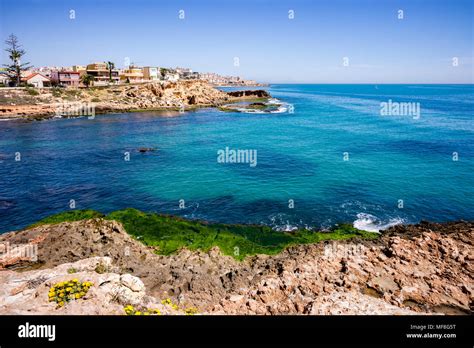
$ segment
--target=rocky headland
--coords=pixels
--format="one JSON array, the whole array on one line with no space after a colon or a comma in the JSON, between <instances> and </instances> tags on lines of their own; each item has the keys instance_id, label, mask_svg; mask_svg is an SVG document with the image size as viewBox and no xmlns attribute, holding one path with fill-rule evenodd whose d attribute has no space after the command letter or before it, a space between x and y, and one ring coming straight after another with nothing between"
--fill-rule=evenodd
<instances>
[{"instance_id":1,"label":"rocky headland","mask_svg":"<svg viewBox=\"0 0 474 348\"><path fill-rule=\"evenodd\" d=\"M124 306L132 305L136 308L157 308L164 314L185 314L188 308L195 308L202 314L467 314L473 311L474 241L474 222L433 223L423 222L417 225L395 226L382 233L379 238L367 240L359 238L290 246L276 255L259 254L247 257L240 261L223 254L216 246L207 251L183 249L169 255L158 255L154 247L144 245L140 239L131 236L120 222L99 218L42 225L0 235L0 244L16 248L0 255L0 314L124 314ZM59 308L48 300L48 291L55 283L70 281L71 277L92 282L92 287L84 297ZM35 259L31 259L25 249L35 247Z\"/></svg>"},{"instance_id":2,"label":"rocky headland","mask_svg":"<svg viewBox=\"0 0 474 348\"><path fill-rule=\"evenodd\" d=\"M214 107L233 102L256 98L269 97L268 93L262 90L226 92L217 89L204 81L196 80L185 80L174 82L156 82L132 85L128 84L86 88L50 88L36 89L30 88L8 89L0 89L0 119L18 119L37 120L63 116L68 117L89 116L93 107L93 114L116 113L142 111L174 111L187 110L199 107Z\"/></svg>"}]
</instances>

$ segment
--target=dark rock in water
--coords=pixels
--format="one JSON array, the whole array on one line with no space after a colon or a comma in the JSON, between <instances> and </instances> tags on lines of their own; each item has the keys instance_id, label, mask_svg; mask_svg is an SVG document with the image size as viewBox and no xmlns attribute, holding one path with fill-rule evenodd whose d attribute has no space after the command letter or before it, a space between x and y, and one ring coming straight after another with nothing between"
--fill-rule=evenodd
<instances>
[{"instance_id":1,"label":"dark rock in water","mask_svg":"<svg viewBox=\"0 0 474 348\"><path fill-rule=\"evenodd\" d=\"M264 98L268 98L272 96L266 91L264 90L244 90L242 91L235 91L227 92L228 95L232 97L247 97Z\"/></svg>"},{"instance_id":2,"label":"dark rock in water","mask_svg":"<svg viewBox=\"0 0 474 348\"><path fill-rule=\"evenodd\" d=\"M155 151L155 148L141 147L137 150L142 153L148 152L152 152Z\"/></svg>"},{"instance_id":3,"label":"dark rock in water","mask_svg":"<svg viewBox=\"0 0 474 348\"><path fill-rule=\"evenodd\" d=\"M193 95L189 97L188 98L188 103L189 105L193 105L196 104L196 97L197 96Z\"/></svg>"},{"instance_id":4,"label":"dark rock in water","mask_svg":"<svg viewBox=\"0 0 474 348\"><path fill-rule=\"evenodd\" d=\"M249 104L249 107L264 107L268 106L264 103L258 102L254 103Z\"/></svg>"},{"instance_id":5,"label":"dark rock in water","mask_svg":"<svg viewBox=\"0 0 474 348\"><path fill-rule=\"evenodd\" d=\"M0 200L0 209L7 209L15 205L15 202L11 200Z\"/></svg>"}]
</instances>

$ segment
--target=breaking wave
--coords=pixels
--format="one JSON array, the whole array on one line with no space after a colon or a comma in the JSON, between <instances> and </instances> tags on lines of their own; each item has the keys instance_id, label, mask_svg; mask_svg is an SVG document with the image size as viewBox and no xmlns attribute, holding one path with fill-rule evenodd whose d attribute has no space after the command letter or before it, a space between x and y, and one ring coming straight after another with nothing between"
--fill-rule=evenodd
<instances>
[{"instance_id":1,"label":"breaking wave","mask_svg":"<svg viewBox=\"0 0 474 348\"><path fill-rule=\"evenodd\" d=\"M367 231L372 232L378 232L386 229L393 226L404 223L404 219L400 218L401 217L392 218L385 222L381 220L375 216L367 213L357 213L357 219L353 222L353 226L358 229Z\"/></svg>"}]
</instances>

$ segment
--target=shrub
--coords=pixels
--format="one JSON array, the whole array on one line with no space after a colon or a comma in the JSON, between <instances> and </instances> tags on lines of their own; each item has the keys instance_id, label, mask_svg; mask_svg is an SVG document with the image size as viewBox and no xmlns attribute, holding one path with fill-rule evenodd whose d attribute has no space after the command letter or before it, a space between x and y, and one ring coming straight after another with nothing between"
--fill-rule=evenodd
<instances>
[{"instance_id":1,"label":"shrub","mask_svg":"<svg viewBox=\"0 0 474 348\"><path fill-rule=\"evenodd\" d=\"M51 287L48 294L49 302L57 302L57 308L62 307L68 302L73 300L77 300L85 296L89 290L93 283L87 281L85 282L81 282L77 279L73 279L71 280L57 283Z\"/></svg>"},{"instance_id":2,"label":"shrub","mask_svg":"<svg viewBox=\"0 0 474 348\"><path fill-rule=\"evenodd\" d=\"M95 271L96 273L101 274L106 273L108 270L107 266L102 263L100 263L96 266Z\"/></svg>"},{"instance_id":3,"label":"shrub","mask_svg":"<svg viewBox=\"0 0 474 348\"><path fill-rule=\"evenodd\" d=\"M160 302L164 305L170 306L173 310L179 310L179 306L178 305L173 303L170 298L168 298Z\"/></svg>"},{"instance_id":4,"label":"shrub","mask_svg":"<svg viewBox=\"0 0 474 348\"><path fill-rule=\"evenodd\" d=\"M185 314L188 315L193 315L198 314L198 309L195 307L190 307L185 309Z\"/></svg>"},{"instance_id":5,"label":"shrub","mask_svg":"<svg viewBox=\"0 0 474 348\"><path fill-rule=\"evenodd\" d=\"M140 310L131 305L128 305L124 307L124 312L125 310L126 315L161 315L161 311L159 309L147 308Z\"/></svg>"},{"instance_id":6,"label":"shrub","mask_svg":"<svg viewBox=\"0 0 474 348\"><path fill-rule=\"evenodd\" d=\"M128 305L123 308L127 316L128 315L163 315L159 309L140 307L142 308L137 308L131 305ZM164 305L169 306L174 310L178 310L180 309L178 305L174 303L168 298L160 302ZM189 307L184 310L184 315L193 315L198 314L198 309L195 307Z\"/></svg>"},{"instance_id":7,"label":"shrub","mask_svg":"<svg viewBox=\"0 0 474 348\"><path fill-rule=\"evenodd\" d=\"M62 94L62 89L59 87L53 87L51 90L53 96L56 97L60 97Z\"/></svg>"},{"instance_id":8,"label":"shrub","mask_svg":"<svg viewBox=\"0 0 474 348\"><path fill-rule=\"evenodd\" d=\"M34 88L30 87L26 87L25 89L27 93L31 96L35 96L41 94Z\"/></svg>"}]
</instances>

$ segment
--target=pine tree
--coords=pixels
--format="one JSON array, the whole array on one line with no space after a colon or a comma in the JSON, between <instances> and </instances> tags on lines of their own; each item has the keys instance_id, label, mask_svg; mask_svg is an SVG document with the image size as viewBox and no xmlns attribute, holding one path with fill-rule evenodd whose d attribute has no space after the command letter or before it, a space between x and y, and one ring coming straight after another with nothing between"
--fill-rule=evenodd
<instances>
[{"instance_id":1,"label":"pine tree","mask_svg":"<svg viewBox=\"0 0 474 348\"><path fill-rule=\"evenodd\" d=\"M5 42L8 47L4 50L9 53L9 57L13 64L4 64L4 65L11 80L13 80L16 86L20 86L21 76L21 71L30 69L32 67L27 63L21 63L21 58L26 52L19 43L18 38L12 33Z\"/></svg>"}]
</instances>

